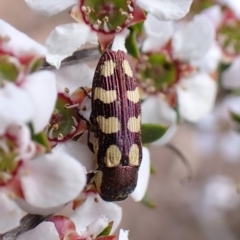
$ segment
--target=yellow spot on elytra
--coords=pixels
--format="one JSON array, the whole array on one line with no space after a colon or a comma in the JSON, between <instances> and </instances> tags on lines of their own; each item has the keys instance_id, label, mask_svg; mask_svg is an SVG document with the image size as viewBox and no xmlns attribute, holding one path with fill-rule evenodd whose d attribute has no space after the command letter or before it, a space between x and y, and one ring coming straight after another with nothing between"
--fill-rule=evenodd
<instances>
[{"instance_id":1,"label":"yellow spot on elytra","mask_svg":"<svg viewBox=\"0 0 240 240\"><path fill-rule=\"evenodd\" d=\"M98 99L104 103L107 104L109 104L113 102L117 99L117 95L116 90L106 90L102 88L98 87L96 87L94 91L94 100Z\"/></svg>"},{"instance_id":2,"label":"yellow spot on elytra","mask_svg":"<svg viewBox=\"0 0 240 240\"><path fill-rule=\"evenodd\" d=\"M102 132L107 134L116 133L120 130L120 123L118 118L114 117L105 118L104 116L98 116L97 119L98 124L99 122L99 126Z\"/></svg>"},{"instance_id":3,"label":"yellow spot on elytra","mask_svg":"<svg viewBox=\"0 0 240 240\"><path fill-rule=\"evenodd\" d=\"M133 76L133 73L129 63L127 60L123 60L122 65L124 71L126 75L127 75L131 77Z\"/></svg>"},{"instance_id":4,"label":"yellow spot on elytra","mask_svg":"<svg viewBox=\"0 0 240 240\"><path fill-rule=\"evenodd\" d=\"M98 152L99 145L99 141L97 137L96 139L94 136L93 145L94 153L97 154Z\"/></svg>"},{"instance_id":5,"label":"yellow spot on elytra","mask_svg":"<svg viewBox=\"0 0 240 240\"><path fill-rule=\"evenodd\" d=\"M130 149L129 154L129 163L132 165L138 166L139 164L139 148L137 144L133 144Z\"/></svg>"},{"instance_id":6,"label":"yellow spot on elytra","mask_svg":"<svg viewBox=\"0 0 240 240\"><path fill-rule=\"evenodd\" d=\"M108 77L112 75L113 75L114 71L115 66L116 68L116 63L111 60L107 61L105 61L101 68L101 73L104 77Z\"/></svg>"},{"instance_id":7,"label":"yellow spot on elytra","mask_svg":"<svg viewBox=\"0 0 240 240\"><path fill-rule=\"evenodd\" d=\"M140 96L138 88L137 88L133 91L127 91L127 98L134 103L138 103L140 99Z\"/></svg>"},{"instance_id":8,"label":"yellow spot on elytra","mask_svg":"<svg viewBox=\"0 0 240 240\"><path fill-rule=\"evenodd\" d=\"M121 156L122 156L120 149L115 145L110 145L112 146L109 146L106 152L106 154L104 160L108 168L109 167L114 167L119 165L121 160Z\"/></svg>"},{"instance_id":9,"label":"yellow spot on elytra","mask_svg":"<svg viewBox=\"0 0 240 240\"><path fill-rule=\"evenodd\" d=\"M130 117L128 121L128 126L127 124L128 129L132 132L138 132L140 131L141 123L141 118L139 114L138 118L134 117Z\"/></svg>"}]
</instances>

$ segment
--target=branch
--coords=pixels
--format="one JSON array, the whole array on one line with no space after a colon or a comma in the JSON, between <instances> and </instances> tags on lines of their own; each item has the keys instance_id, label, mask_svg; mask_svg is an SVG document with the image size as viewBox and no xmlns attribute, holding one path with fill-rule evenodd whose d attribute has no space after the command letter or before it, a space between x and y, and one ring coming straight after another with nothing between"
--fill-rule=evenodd
<instances>
[{"instance_id":1,"label":"branch","mask_svg":"<svg viewBox=\"0 0 240 240\"><path fill-rule=\"evenodd\" d=\"M32 229L45 220L45 219L49 217L49 215L47 216L35 215L31 214L28 214L24 217L23 217L20 223L20 226L4 234L0 235L0 240L15 240L19 234L23 233L31 229Z\"/></svg>"},{"instance_id":2,"label":"branch","mask_svg":"<svg viewBox=\"0 0 240 240\"><path fill-rule=\"evenodd\" d=\"M184 165L187 171L187 175L188 174L186 178L182 180L181 179L181 183L185 185L186 184L191 181L193 176L193 172L189 161L188 160L179 149L175 146L169 143L165 146L174 152L180 159Z\"/></svg>"},{"instance_id":3,"label":"branch","mask_svg":"<svg viewBox=\"0 0 240 240\"><path fill-rule=\"evenodd\" d=\"M68 66L80 63L82 63L99 59L101 55L100 54L98 48L92 48L88 49L85 49L79 50L75 52L70 56L66 58L61 62L61 66L60 67ZM56 68L45 61L43 65L38 69L40 70L52 70L56 69Z\"/></svg>"}]
</instances>

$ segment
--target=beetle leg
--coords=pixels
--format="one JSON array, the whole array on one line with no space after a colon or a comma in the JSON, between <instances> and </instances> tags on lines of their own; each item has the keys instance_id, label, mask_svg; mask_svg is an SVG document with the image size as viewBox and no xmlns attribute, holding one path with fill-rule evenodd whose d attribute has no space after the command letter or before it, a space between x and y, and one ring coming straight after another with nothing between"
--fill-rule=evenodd
<instances>
[{"instance_id":1,"label":"beetle leg","mask_svg":"<svg viewBox=\"0 0 240 240\"><path fill-rule=\"evenodd\" d=\"M84 87L80 87L88 98L91 99L93 99L91 97L87 91Z\"/></svg>"},{"instance_id":2,"label":"beetle leg","mask_svg":"<svg viewBox=\"0 0 240 240\"><path fill-rule=\"evenodd\" d=\"M90 130L88 130L88 140L87 144L90 150L90 151L94 153L94 149L93 144L90 140Z\"/></svg>"},{"instance_id":3,"label":"beetle leg","mask_svg":"<svg viewBox=\"0 0 240 240\"><path fill-rule=\"evenodd\" d=\"M88 120L82 115L78 112L79 117L84 121L86 122L87 126L87 128L91 130L91 124L89 120Z\"/></svg>"},{"instance_id":4,"label":"beetle leg","mask_svg":"<svg viewBox=\"0 0 240 240\"><path fill-rule=\"evenodd\" d=\"M85 117L80 114L79 113L80 118L86 122L87 127L88 131L87 144L90 150L94 153L93 143L90 141L90 133L93 129L91 122L85 118Z\"/></svg>"}]
</instances>

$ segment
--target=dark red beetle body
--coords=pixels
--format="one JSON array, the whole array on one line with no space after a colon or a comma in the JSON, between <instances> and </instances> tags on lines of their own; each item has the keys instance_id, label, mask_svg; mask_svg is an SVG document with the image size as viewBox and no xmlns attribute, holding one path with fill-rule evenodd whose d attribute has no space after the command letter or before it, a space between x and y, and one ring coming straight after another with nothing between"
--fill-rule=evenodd
<instances>
[{"instance_id":1,"label":"dark red beetle body","mask_svg":"<svg viewBox=\"0 0 240 240\"><path fill-rule=\"evenodd\" d=\"M142 157L141 128L141 109L137 84L126 55L123 51L118 51L106 50L99 61L94 76L92 88L92 112L90 118L91 123L94 127L94 141L93 145L97 160L97 172L94 177L93 181L101 197L107 201L115 201L124 200L129 194L133 192L136 186L138 177L138 170L141 163Z\"/></svg>"}]
</instances>

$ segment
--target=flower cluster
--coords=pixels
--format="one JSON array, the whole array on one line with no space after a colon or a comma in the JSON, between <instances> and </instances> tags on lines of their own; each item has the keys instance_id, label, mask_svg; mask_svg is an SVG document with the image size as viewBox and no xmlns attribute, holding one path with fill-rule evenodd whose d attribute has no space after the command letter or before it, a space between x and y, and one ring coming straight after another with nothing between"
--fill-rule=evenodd
<instances>
[{"instance_id":1,"label":"flower cluster","mask_svg":"<svg viewBox=\"0 0 240 240\"><path fill-rule=\"evenodd\" d=\"M91 121L90 115L92 111L92 88L95 64L79 63L61 67L62 61L76 52L87 47L98 47L100 53L104 53L105 49L120 50L128 54L133 70L129 69L130 65L125 66L132 76L134 72L140 94L136 93L135 99L140 98L142 111L141 119L142 125L142 156L136 188L130 195L137 202L143 200L147 190L150 173L150 155L147 147L149 143L165 144L170 141L178 125L185 121L198 124L214 107L218 90L226 89L231 93L239 90L240 84L238 73L240 66L240 48L238 31L240 27L240 6L237 0L208 1L207 7L196 0L191 9L192 0L153 0L149 1L141 0L51 0L25 0L31 9L41 14L50 16L71 8L70 15L77 22L58 26L51 32L42 46L0 19L0 216L0 235L19 226L21 218L29 213L50 216L35 228L18 236L16 240L35 239L83 239L87 240L98 239L116 239L114 232L120 224L122 213L121 207L114 203L104 201L99 195L97 187L92 179L99 170L96 166L97 156L90 150L96 128ZM235 130L239 127L240 117L239 109L235 107L239 97L229 97L221 102L225 106L215 110L217 117L209 115L198 126L206 130L208 135L215 130L224 130L224 136L230 136L226 131L226 124L238 143L239 135ZM217 145L225 155L224 146L229 145L229 141L222 136L222 141ZM128 232L121 229L118 240L128 240ZM43 64L44 60L54 67L52 71L44 70ZM238 151L231 151L233 158L239 155ZM107 68L107 73L112 71L111 64ZM216 142L210 135L209 141ZM224 123L220 122L223 114Z\"/></svg>"}]
</instances>

